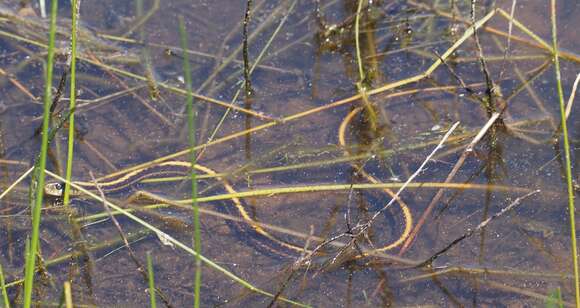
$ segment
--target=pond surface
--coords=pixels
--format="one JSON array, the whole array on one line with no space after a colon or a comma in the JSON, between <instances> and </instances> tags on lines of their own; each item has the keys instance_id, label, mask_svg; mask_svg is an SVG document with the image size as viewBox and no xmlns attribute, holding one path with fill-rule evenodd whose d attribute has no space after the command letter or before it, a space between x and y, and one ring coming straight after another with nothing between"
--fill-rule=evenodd
<instances>
[{"instance_id":1,"label":"pond surface","mask_svg":"<svg viewBox=\"0 0 580 308\"><path fill-rule=\"evenodd\" d=\"M71 280L75 305L137 307L149 305L148 283L138 268L144 266L147 253L152 257L159 304L181 308L194 302L195 257L186 247L193 247L193 216L191 208L191 182L184 178L190 158L183 65L185 52L190 61L196 118L196 146L202 255L213 263L202 265L201 306L293 306L285 299L304 305L325 307L392 306L544 306L560 291L565 306L575 302L562 142L559 138L560 112L551 52L528 32L551 45L550 3L518 1L513 17L519 22L509 25L511 1L498 1L495 7L477 5L474 19L487 21L476 38L467 31L471 22L469 1L432 7L431 1L381 1L363 5L357 19L358 1L253 1L246 37L243 26L246 3L228 1L82 1L72 179L94 189L96 181L107 200L126 209L164 233L150 230L127 216L117 215L118 228L98 199L73 196L70 209L51 196L44 201L40 240L43 267L36 276L34 298L40 306L58 305L64 281ZM0 2L0 191L4 192L33 165L40 149L40 134L35 132L41 123L48 22L35 4L11 0ZM30 233L29 176L0 198L0 259L12 304L21 305L25 242ZM69 84L66 61L70 37L70 1L59 1L54 93L63 92L52 117L52 126L59 128L50 145L48 170L64 176L67 162ZM557 9L562 79L566 101L579 68L579 5L574 1L559 1ZM573 104L568 120L574 183L578 189L579 106ZM500 116L471 151L464 151L496 111ZM180 48L178 16L185 19L188 50ZM480 223L516 202L517 206L479 228ZM158 198L132 198L139 190L153 194ZM244 39L247 43L247 70L244 78ZM132 249L126 249L119 233L121 229ZM459 125L448 138L444 136L457 121ZM444 137L444 147L432 153Z\"/></svg>"}]
</instances>

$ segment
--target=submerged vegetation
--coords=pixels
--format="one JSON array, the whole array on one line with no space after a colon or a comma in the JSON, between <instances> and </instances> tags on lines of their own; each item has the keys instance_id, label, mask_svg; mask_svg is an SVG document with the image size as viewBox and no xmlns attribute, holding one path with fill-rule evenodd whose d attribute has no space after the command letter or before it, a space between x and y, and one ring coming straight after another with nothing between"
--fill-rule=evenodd
<instances>
[{"instance_id":1,"label":"submerged vegetation","mask_svg":"<svg viewBox=\"0 0 580 308\"><path fill-rule=\"evenodd\" d=\"M574 199L578 191L579 109L574 103L580 58L574 45L580 7L567 1L544 3L453 1L263 1L195 3L175 0L97 1L50 1L48 18L36 1L0 2L0 169L0 287L3 306L109 306L113 305L218 306L314 306L495 305L516 302L553 307L580 306Z\"/></svg>"}]
</instances>

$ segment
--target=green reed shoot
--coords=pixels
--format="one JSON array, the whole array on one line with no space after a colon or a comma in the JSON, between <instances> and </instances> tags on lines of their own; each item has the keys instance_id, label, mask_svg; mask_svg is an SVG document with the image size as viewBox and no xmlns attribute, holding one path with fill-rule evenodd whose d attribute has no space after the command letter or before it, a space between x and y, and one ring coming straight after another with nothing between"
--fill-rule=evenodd
<instances>
[{"instance_id":1,"label":"green reed shoot","mask_svg":"<svg viewBox=\"0 0 580 308\"><path fill-rule=\"evenodd\" d=\"M10 304L5 283L5 279L4 277L2 265L0 263L0 289L2 293L3 301L3 307L8 308L10 308Z\"/></svg>"},{"instance_id":2,"label":"green reed shoot","mask_svg":"<svg viewBox=\"0 0 580 308\"><path fill-rule=\"evenodd\" d=\"M561 291L559 287L554 290L550 291L548 297L544 302L545 307L548 308L560 308L564 307L561 295Z\"/></svg>"},{"instance_id":3,"label":"green reed shoot","mask_svg":"<svg viewBox=\"0 0 580 308\"><path fill-rule=\"evenodd\" d=\"M156 308L156 295L154 278L154 274L151 255L148 251L147 254L147 263L148 277L149 287L150 303L150 307L152 308Z\"/></svg>"},{"instance_id":4,"label":"green reed shoot","mask_svg":"<svg viewBox=\"0 0 580 308\"><path fill-rule=\"evenodd\" d=\"M196 144L196 117L197 109L193 104L191 70L189 60L189 55L186 51L183 55L183 63L184 77L187 94L186 99L188 119L188 128L189 144L191 149L190 156L191 165L192 203L194 223L194 249L196 253L195 258L196 267L194 289L194 307L200 307L201 270L201 237L199 217L199 211L197 199L197 183L196 172L194 167L196 163L196 152L195 148ZM183 17L179 15L179 27L181 46L183 50L187 50L188 44L185 29L185 23Z\"/></svg>"},{"instance_id":5,"label":"green reed shoot","mask_svg":"<svg viewBox=\"0 0 580 308\"><path fill-rule=\"evenodd\" d=\"M72 289L71 284L69 281L65 281L63 285L64 291L64 295L65 307L68 308L72 308L74 307L72 297Z\"/></svg>"},{"instance_id":6,"label":"green reed shoot","mask_svg":"<svg viewBox=\"0 0 580 308\"><path fill-rule=\"evenodd\" d=\"M72 0L72 18L71 37L70 82L70 95L69 108L70 112L68 121L69 123L67 159L65 179L70 183L72 175L72 166L74 154L74 144L75 122L74 112L71 112L75 109L76 103L76 64L77 50L76 46L77 42L77 31L79 12L79 0ZM65 187L63 201L66 207L69 203L70 197L70 185L66 184Z\"/></svg>"},{"instance_id":7,"label":"green reed shoot","mask_svg":"<svg viewBox=\"0 0 580 308\"><path fill-rule=\"evenodd\" d=\"M32 218L32 229L30 243L30 247L26 256L24 295L24 307L29 308L32 302L32 294L36 262L36 253L38 250L41 213L45 181L45 170L47 158L50 114L51 97L55 43L57 8L58 1L52 1L50 22L49 35L49 41L46 70L45 88L44 95L44 105L41 150L38 165L36 171L37 179L36 188L36 195L31 202Z\"/></svg>"},{"instance_id":8,"label":"green reed shoot","mask_svg":"<svg viewBox=\"0 0 580 308\"><path fill-rule=\"evenodd\" d=\"M580 276L578 263L576 235L575 218L574 191L572 180L570 146L568 136L568 132L566 120L564 97L561 79L561 74L559 60L559 52L557 40L556 0L551 0L551 19L552 27L553 49L553 54L558 95L560 109L562 133L563 135L565 164L566 180L568 195L568 203L572 249L571 250L574 272L576 307L580 307Z\"/></svg>"},{"instance_id":9,"label":"green reed shoot","mask_svg":"<svg viewBox=\"0 0 580 308\"><path fill-rule=\"evenodd\" d=\"M368 118L371 126L374 131L377 127L378 117L366 93L367 85L367 80L366 75L364 70L364 66L360 41L360 19L363 13L362 11L363 5L363 0L359 0L358 2L356 18L355 19L355 42L356 56L359 75L359 80L356 84L367 113ZM368 1L365 1L369 6Z\"/></svg>"}]
</instances>

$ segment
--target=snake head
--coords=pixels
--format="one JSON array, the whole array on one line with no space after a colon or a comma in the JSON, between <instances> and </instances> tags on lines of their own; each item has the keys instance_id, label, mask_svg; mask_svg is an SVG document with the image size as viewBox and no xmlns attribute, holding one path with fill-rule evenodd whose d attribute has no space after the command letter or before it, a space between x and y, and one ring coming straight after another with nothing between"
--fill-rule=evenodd
<instances>
[{"instance_id":1,"label":"snake head","mask_svg":"<svg viewBox=\"0 0 580 308\"><path fill-rule=\"evenodd\" d=\"M64 184L60 182L51 182L53 183L49 183L45 184L44 189L44 193L49 196L56 197L62 197L64 190Z\"/></svg>"}]
</instances>

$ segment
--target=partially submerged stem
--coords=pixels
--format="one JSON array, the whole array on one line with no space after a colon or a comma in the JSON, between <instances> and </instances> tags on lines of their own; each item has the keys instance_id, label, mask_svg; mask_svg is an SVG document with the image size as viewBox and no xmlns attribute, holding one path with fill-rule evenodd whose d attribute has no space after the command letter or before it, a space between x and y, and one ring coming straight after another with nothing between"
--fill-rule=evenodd
<instances>
[{"instance_id":1,"label":"partially submerged stem","mask_svg":"<svg viewBox=\"0 0 580 308\"><path fill-rule=\"evenodd\" d=\"M44 192L45 176L49 138L49 130L53 68L55 45L57 6L58 1L53 1L51 8L51 17L46 71L44 95L44 109L42 127L42 136L41 147L38 164L35 171L36 175L35 198L31 199L32 219L32 227L30 241L30 246L26 257L25 276L24 301L23 307L29 308L32 304L32 293L34 285L34 277L36 270L36 256L39 245L41 211Z\"/></svg>"},{"instance_id":2,"label":"partially submerged stem","mask_svg":"<svg viewBox=\"0 0 580 308\"><path fill-rule=\"evenodd\" d=\"M553 44L552 48L555 68L556 81L560 112L561 119L562 137L564 145L565 169L565 175L567 192L571 243L571 251L575 281L574 285L575 289L575 294L576 306L580 308L580 271L578 262L576 233L575 220L574 189L572 181L571 160L570 147L566 117L566 109L564 101L563 87L562 87L560 66L559 59L559 51L557 37L556 1L557 0L551 0L551 14L552 32Z\"/></svg>"}]
</instances>

